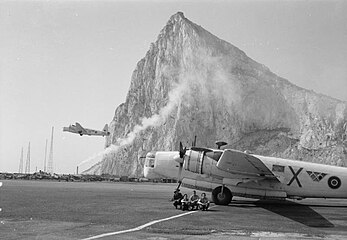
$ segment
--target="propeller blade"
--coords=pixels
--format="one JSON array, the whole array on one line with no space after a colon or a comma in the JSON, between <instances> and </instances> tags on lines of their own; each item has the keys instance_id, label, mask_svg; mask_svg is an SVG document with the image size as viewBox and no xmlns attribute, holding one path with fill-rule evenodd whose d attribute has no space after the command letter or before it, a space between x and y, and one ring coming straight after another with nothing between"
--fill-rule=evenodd
<instances>
[{"instance_id":1,"label":"propeller blade","mask_svg":"<svg viewBox=\"0 0 347 240\"><path fill-rule=\"evenodd\" d=\"M184 161L184 157L186 153L187 149L186 146L184 149L183 146L182 142L180 142L179 149L179 155L180 159L179 160L176 156L175 160L178 162L179 162L179 166L178 175L177 180L178 178L178 185L177 189L179 189L182 183L182 176L181 178L183 166Z\"/></svg>"},{"instance_id":2,"label":"propeller blade","mask_svg":"<svg viewBox=\"0 0 347 240\"><path fill-rule=\"evenodd\" d=\"M177 189L179 189L182 183L182 181L177 182L179 183Z\"/></svg>"},{"instance_id":3,"label":"propeller blade","mask_svg":"<svg viewBox=\"0 0 347 240\"><path fill-rule=\"evenodd\" d=\"M177 176L178 181L178 185L177 189L179 189L182 182L181 176L183 167L183 162L179 164L178 177Z\"/></svg>"},{"instance_id":4,"label":"propeller blade","mask_svg":"<svg viewBox=\"0 0 347 240\"><path fill-rule=\"evenodd\" d=\"M184 159L179 156L181 155L177 155L173 157L174 160L179 163L183 163Z\"/></svg>"},{"instance_id":5,"label":"propeller blade","mask_svg":"<svg viewBox=\"0 0 347 240\"><path fill-rule=\"evenodd\" d=\"M187 150L185 146L184 150L183 147L182 142L180 142L180 149L179 150L180 158L184 158L186 151Z\"/></svg>"}]
</instances>

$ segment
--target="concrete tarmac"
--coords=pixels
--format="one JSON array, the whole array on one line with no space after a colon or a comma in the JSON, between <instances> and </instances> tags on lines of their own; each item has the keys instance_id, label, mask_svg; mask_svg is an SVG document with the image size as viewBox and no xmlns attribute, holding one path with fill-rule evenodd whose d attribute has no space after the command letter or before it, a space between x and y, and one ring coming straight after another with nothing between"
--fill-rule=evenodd
<instances>
[{"instance_id":1,"label":"concrete tarmac","mask_svg":"<svg viewBox=\"0 0 347 240\"><path fill-rule=\"evenodd\" d=\"M100 239L266 239L347 239L347 200L326 199L312 199L296 201L275 202L241 198L236 198L227 206L213 206L208 212L198 211L188 212L175 209L169 201L177 184L133 183L96 183L68 182L4 180L0 192L0 239L85 239L89 238ZM191 189L181 188L181 192L191 194Z\"/></svg>"}]
</instances>

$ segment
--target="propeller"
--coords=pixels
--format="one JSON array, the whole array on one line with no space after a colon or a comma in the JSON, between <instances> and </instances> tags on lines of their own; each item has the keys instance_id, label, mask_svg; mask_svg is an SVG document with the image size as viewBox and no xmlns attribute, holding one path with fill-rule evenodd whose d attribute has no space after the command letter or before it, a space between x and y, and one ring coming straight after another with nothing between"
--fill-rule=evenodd
<instances>
[{"instance_id":1,"label":"propeller","mask_svg":"<svg viewBox=\"0 0 347 240\"><path fill-rule=\"evenodd\" d=\"M180 142L180 146L179 153L181 159L183 159L187 150L186 146L183 150L183 146L182 142Z\"/></svg>"},{"instance_id":2,"label":"propeller","mask_svg":"<svg viewBox=\"0 0 347 240\"><path fill-rule=\"evenodd\" d=\"M183 145L182 142L180 142L179 147L179 156L175 157L175 160L179 163L178 178L177 176L178 182L177 190L178 189L179 189L182 183L182 176L181 178L182 172L184 161L184 159L187 149L185 146L183 149ZM197 136L195 136L194 141L192 144L194 147L196 144L196 140Z\"/></svg>"},{"instance_id":3,"label":"propeller","mask_svg":"<svg viewBox=\"0 0 347 240\"><path fill-rule=\"evenodd\" d=\"M179 166L178 177L178 184L177 189L179 189L182 183L181 175L183 167L183 162L178 164L181 166Z\"/></svg>"},{"instance_id":4,"label":"propeller","mask_svg":"<svg viewBox=\"0 0 347 240\"><path fill-rule=\"evenodd\" d=\"M187 149L185 146L183 149L183 145L181 141L180 143L179 150L179 158L177 157L174 159L179 163L178 178L177 176L178 181L178 185L177 189L179 189L182 183L181 175L182 173L183 165L184 161L184 157L186 153Z\"/></svg>"}]
</instances>

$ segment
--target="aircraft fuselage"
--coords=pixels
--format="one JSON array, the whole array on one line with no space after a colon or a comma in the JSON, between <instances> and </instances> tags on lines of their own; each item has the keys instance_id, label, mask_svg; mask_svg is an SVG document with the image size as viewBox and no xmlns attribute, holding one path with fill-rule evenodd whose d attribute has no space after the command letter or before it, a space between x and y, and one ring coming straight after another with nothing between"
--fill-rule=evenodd
<instances>
[{"instance_id":1,"label":"aircraft fuselage","mask_svg":"<svg viewBox=\"0 0 347 240\"><path fill-rule=\"evenodd\" d=\"M305 198L347 198L347 168L292 160L254 155L246 155L257 157L270 170L273 175L269 176L259 174L243 172L240 171L240 166L232 165L227 169L222 169L217 167L218 159L207 155L203 152L188 150L184 160L181 177L183 186L198 189L205 191L212 191L219 187L227 187L233 196L239 196L259 198L277 198L281 199L290 198L298 199ZM157 152L148 154L144 171L145 178L177 178L179 164L176 160L179 152ZM215 150L219 155L223 154L225 150Z\"/></svg>"},{"instance_id":2,"label":"aircraft fuselage","mask_svg":"<svg viewBox=\"0 0 347 240\"><path fill-rule=\"evenodd\" d=\"M85 135L92 136L92 135L99 136L107 136L111 133L108 132L96 130L84 128L82 129L78 127L74 126L76 125L70 125L72 126L62 128L64 129L62 130L65 131L78 134L81 136Z\"/></svg>"}]
</instances>

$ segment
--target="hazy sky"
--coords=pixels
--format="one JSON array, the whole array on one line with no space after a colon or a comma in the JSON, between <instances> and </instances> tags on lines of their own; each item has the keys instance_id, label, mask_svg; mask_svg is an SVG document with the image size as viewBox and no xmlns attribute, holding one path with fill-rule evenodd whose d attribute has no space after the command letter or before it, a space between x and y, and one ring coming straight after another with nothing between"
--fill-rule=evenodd
<instances>
[{"instance_id":1,"label":"hazy sky","mask_svg":"<svg viewBox=\"0 0 347 240\"><path fill-rule=\"evenodd\" d=\"M21 148L24 147L24 163L29 140L31 144L31 171L43 168L46 139L50 138L51 127L55 126L54 145L54 171L60 173L74 173L79 162L103 150L105 138L82 136L62 132L62 128L77 121L86 127L100 129L112 120L116 107L124 101L130 84L131 75L137 63L145 54L170 17L178 11L184 12L185 16L217 36L231 43L244 51L248 56L270 68L273 72L299 86L343 100L347 102L347 1L189 1L166 1L162 3L158 1L0 1L0 172L18 172Z\"/></svg>"}]
</instances>

